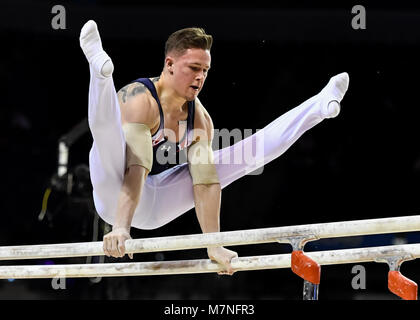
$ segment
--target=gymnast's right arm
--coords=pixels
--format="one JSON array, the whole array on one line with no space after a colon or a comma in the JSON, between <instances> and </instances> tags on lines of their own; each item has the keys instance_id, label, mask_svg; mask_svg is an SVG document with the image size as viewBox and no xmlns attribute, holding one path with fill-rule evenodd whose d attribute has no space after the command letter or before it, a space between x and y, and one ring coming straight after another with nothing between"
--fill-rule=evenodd
<instances>
[{"instance_id":1,"label":"gymnast's right arm","mask_svg":"<svg viewBox=\"0 0 420 320\"><path fill-rule=\"evenodd\" d=\"M104 236L103 243L104 252L107 256L122 257L125 255L125 240L131 239L130 230L132 220L136 207L138 206L143 186L147 176L151 169L153 158L152 144L150 128L153 128L157 121L159 121L159 114L154 111L150 102L148 95L138 87L131 88L131 94L128 86L128 94L122 97L119 93L123 128L126 141L126 169L121 190L119 194L116 216L112 231Z\"/></svg>"}]
</instances>

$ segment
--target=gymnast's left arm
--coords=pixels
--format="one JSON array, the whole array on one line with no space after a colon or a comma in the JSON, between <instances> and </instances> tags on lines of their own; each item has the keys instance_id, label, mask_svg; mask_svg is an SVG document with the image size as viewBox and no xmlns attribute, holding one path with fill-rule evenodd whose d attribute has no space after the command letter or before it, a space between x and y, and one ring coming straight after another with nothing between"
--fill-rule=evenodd
<instances>
[{"instance_id":1,"label":"gymnast's left arm","mask_svg":"<svg viewBox=\"0 0 420 320\"><path fill-rule=\"evenodd\" d=\"M194 143L188 148L188 161L190 173L193 181L193 190L196 215L203 233L216 232L220 232L221 188L213 158L212 141L214 128L213 123L208 113L200 104L196 104L196 112L194 132ZM232 258L237 257L236 252L220 247L211 247L207 250L210 258L220 263L225 267L225 271L219 273L221 274L232 274L234 272L230 263Z\"/></svg>"}]
</instances>

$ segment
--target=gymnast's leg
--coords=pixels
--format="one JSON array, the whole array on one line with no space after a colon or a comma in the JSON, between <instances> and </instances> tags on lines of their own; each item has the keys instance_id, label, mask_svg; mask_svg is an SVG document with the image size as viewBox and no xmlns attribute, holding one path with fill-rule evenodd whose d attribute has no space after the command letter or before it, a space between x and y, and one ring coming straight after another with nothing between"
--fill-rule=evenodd
<instances>
[{"instance_id":1,"label":"gymnast's leg","mask_svg":"<svg viewBox=\"0 0 420 320\"><path fill-rule=\"evenodd\" d=\"M93 187L93 194L96 210L103 220L112 225L115 219L119 195L124 178L125 166L125 152L126 144L121 122L120 108L112 77L114 67L110 58L103 49L96 23L89 20L82 28L80 36L80 45L89 63L90 71L88 122L93 138L93 144L89 156L89 161L91 180ZM153 188L145 184L141 197L138 211L149 213L149 208L153 199Z\"/></svg>"},{"instance_id":2,"label":"gymnast's leg","mask_svg":"<svg viewBox=\"0 0 420 320\"><path fill-rule=\"evenodd\" d=\"M282 155L292 144L308 130L320 123L324 119L336 117L340 111L340 103L348 89L349 77L347 73L341 73L331 78L327 85L317 94L281 116L262 129L255 134L227 148L216 150L214 154L216 166L221 184L222 189L223 188L243 176L259 168Z\"/></svg>"}]
</instances>

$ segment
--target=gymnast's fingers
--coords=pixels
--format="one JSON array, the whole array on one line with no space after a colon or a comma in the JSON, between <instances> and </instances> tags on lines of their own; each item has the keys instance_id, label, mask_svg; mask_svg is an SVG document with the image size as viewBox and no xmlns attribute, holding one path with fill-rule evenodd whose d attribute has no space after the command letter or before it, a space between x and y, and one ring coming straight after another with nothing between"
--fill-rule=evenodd
<instances>
[{"instance_id":1,"label":"gymnast's fingers","mask_svg":"<svg viewBox=\"0 0 420 320\"><path fill-rule=\"evenodd\" d=\"M118 247L118 238L114 237L112 237L111 240L111 255L116 258L120 257L119 256Z\"/></svg>"},{"instance_id":2,"label":"gymnast's fingers","mask_svg":"<svg viewBox=\"0 0 420 320\"><path fill-rule=\"evenodd\" d=\"M126 238L122 236L119 236L118 239L118 243L117 247L118 251L120 257L123 257L125 254L125 242Z\"/></svg>"},{"instance_id":3,"label":"gymnast's fingers","mask_svg":"<svg viewBox=\"0 0 420 320\"><path fill-rule=\"evenodd\" d=\"M105 236L103 240L103 248L104 254L108 257L110 257L109 246L109 241L108 237Z\"/></svg>"}]
</instances>

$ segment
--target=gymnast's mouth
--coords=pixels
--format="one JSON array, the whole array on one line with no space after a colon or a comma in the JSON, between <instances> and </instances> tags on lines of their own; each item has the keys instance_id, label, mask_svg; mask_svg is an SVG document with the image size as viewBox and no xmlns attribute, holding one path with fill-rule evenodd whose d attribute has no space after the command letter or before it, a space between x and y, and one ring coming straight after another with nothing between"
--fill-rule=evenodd
<instances>
[{"instance_id":1,"label":"gymnast's mouth","mask_svg":"<svg viewBox=\"0 0 420 320\"><path fill-rule=\"evenodd\" d=\"M201 88L197 86L189 86L192 88L197 91Z\"/></svg>"}]
</instances>

